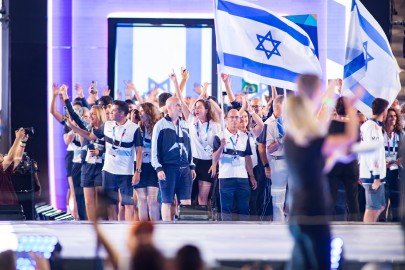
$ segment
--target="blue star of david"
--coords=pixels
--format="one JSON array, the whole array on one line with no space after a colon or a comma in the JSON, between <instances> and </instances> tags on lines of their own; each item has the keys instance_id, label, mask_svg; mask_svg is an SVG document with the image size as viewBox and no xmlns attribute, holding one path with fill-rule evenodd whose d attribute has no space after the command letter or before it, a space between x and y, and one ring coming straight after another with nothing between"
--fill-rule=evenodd
<instances>
[{"instance_id":1,"label":"blue star of david","mask_svg":"<svg viewBox=\"0 0 405 270\"><path fill-rule=\"evenodd\" d=\"M270 31L264 36L262 36L258 34L256 34L259 42L258 47L257 45L256 50L263 51L264 51L268 60L270 59L273 54L276 55L281 56L279 51L277 49L281 42L273 39L271 33L271 31ZM266 41L272 42L273 48L272 50L268 50L265 48L263 43Z\"/></svg>"},{"instance_id":2,"label":"blue star of david","mask_svg":"<svg viewBox=\"0 0 405 270\"><path fill-rule=\"evenodd\" d=\"M373 61L371 60L375 60L374 59L369 53L367 50L367 44L368 42L367 41L363 43L363 47L365 54L365 67L367 71L368 63L368 62Z\"/></svg>"}]
</instances>

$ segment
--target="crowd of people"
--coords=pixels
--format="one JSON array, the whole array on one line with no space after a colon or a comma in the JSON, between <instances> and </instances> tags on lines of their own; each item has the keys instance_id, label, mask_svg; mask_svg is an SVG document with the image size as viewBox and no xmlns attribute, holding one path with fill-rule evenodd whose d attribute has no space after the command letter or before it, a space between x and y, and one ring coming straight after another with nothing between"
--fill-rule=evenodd
<instances>
[{"instance_id":1,"label":"crowd of people","mask_svg":"<svg viewBox=\"0 0 405 270\"><path fill-rule=\"evenodd\" d=\"M66 168L69 185L68 201L73 202L71 212L77 220L94 219L91 214L98 203L97 192L102 189L109 196L107 220L172 221L178 214L177 206L194 204L212 206L213 200L219 212L218 219L223 221L238 220L270 220L284 223L294 215L294 192L323 195L326 208L324 214L336 220L361 221L399 221L399 173L401 169L401 160L398 154L403 131L401 109L398 103L391 104L381 99L376 99L373 104L373 117L368 119L352 108L353 101L339 96L340 80L332 80L322 95L319 77L304 74L297 81L297 93L285 96L277 94L276 88L272 87L272 94L263 106L261 98L249 99L247 94L242 93L234 94L229 74L220 74L227 98L220 102L214 97L207 94L208 82L200 88L198 98L183 97L190 71L182 68L180 83L174 72L169 76L175 89L173 94L166 92L159 94L156 88L143 98L131 82L126 82L125 101L112 99L107 88L100 97L92 88L87 99L80 84L75 86L77 97L71 101L67 93L68 87L54 85L51 113L65 128L64 140L67 146ZM361 136L361 144L382 144L378 150L357 155L352 149ZM327 176L329 185L314 189L309 178ZM307 183L297 187L294 177L303 170L307 175ZM301 149L317 137L325 139L309 149ZM321 151L325 164L312 158L313 151ZM59 112L56 105L59 96L66 111ZM288 148L287 140L294 141L294 147ZM320 175L311 175L322 167ZM294 155L288 160L288 150Z\"/></svg>"}]
</instances>

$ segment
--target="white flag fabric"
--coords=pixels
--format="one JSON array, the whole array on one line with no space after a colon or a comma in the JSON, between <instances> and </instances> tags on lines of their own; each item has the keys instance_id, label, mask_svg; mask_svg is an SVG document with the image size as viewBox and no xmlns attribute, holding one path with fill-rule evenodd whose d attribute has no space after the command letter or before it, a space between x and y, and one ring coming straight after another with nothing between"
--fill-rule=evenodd
<instances>
[{"instance_id":1,"label":"white flag fabric","mask_svg":"<svg viewBox=\"0 0 405 270\"><path fill-rule=\"evenodd\" d=\"M249 81L253 81L288 89L296 90L296 78L302 74L315 74L321 76L321 66L315 54L314 47L307 33L294 23L285 18L276 15L261 7L242 0L216 0L215 15L215 26L219 68L221 72L239 76Z\"/></svg>"},{"instance_id":2,"label":"white flag fabric","mask_svg":"<svg viewBox=\"0 0 405 270\"><path fill-rule=\"evenodd\" d=\"M391 49L390 45L383 30L377 22L359 0L353 0L351 11L350 25L346 51L343 81L342 94L346 96L351 94L355 91L357 87L361 86L365 89L365 93L361 100L356 103L356 108L369 117L372 115L371 105L375 98L382 98L387 100L391 105L401 89L400 79L399 77L400 69Z\"/></svg>"}]
</instances>

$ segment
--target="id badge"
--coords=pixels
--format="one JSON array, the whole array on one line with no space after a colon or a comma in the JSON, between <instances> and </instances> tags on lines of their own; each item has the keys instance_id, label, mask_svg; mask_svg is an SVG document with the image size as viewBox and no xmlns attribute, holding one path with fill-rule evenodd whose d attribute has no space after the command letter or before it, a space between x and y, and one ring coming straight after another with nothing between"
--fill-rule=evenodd
<instances>
[{"instance_id":1,"label":"id badge","mask_svg":"<svg viewBox=\"0 0 405 270\"><path fill-rule=\"evenodd\" d=\"M214 150L210 147L212 146L206 145L208 146L205 146L204 150L207 154L212 155L213 151Z\"/></svg>"},{"instance_id":2,"label":"id badge","mask_svg":"<svg viewBox=\"0 0 405 270\"><path fill-rule=\"evenodd\" d=\"M118 156L117 155L117 151L118 149L114 147L112 147L109 152L109 154L113 156L114 157Z\"/></svg>"},{"instance_id":3,"label":"id badge","mask_svg":"<svg viewBox=\"0 0 405 270\"><path fill-rule=\"evenodd\" d=\"M234 155L233 157L232 155L232 166L240 166L240 160L238 155Z\"/></svg>"},{"instance_id":4,"label":"id badge","mask_svg":"<svg viewBox=\"0 0 405 270\"><path fill-rule=\"evenodd\" d=\"M143 152L143 156L142 163L150 163L151 161L151 153L149 152Z\"/></svg>"}]
</instances>

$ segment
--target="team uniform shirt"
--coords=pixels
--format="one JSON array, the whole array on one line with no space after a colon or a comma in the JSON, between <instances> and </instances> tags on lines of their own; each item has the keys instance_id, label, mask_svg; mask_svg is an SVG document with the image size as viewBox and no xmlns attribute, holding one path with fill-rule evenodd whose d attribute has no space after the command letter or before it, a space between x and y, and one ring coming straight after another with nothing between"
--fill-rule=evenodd
<instances>
[{"instance_id":1,"label":"team uniform shirt","mask_svg":"<svg viewBox=\"0 0 405 270\"><path fill-rule=\"evenodd\" d=\"M213 146L214 139L216 134L218 134L221 130L220 124L213 121L203 123L197 118L191 114L188 119L188 124L190 132L192 155L195 158L203 160L212 160Z\"/></svg>"},{"instance_id":2,"label":"team uniform shirt","mask_svg":"<svg viewBox=\"0 0 405 270\"><path fill-rule=\"evenodd\" d=\"M166 167L176 168L189 166L193 170L196 168L192 161L192 154L189 130L185 121L179 118L176 127L168 115L161 119L155 124L152 135L152 150L151 148L152 158L151 163L157 172L163 170L162 166L168 166Z\"/></svg>"},{"instance_id":3,"label":"team uniform shirt","mask_svg":"<svg viewBox=\"0 0 405 270\"><path fill-rule=\"evenodd\" d=\"M268 160L270 161L272 156L280 157L284 157L285 153L284 152L284 147L282 143L282 139L284 135L284 133L281 120L280 118L275 118L273 114L273 117L268 119L266 122L267 122L266 139L266 150L269 145L270 145L276 142L280 142L279 148L274 152L272 153L267 153Z\"/></svg>"},{"instance_id":4,"label":"team uniform shirt","mask_svg":"<svg viewBox=\"0 0 405 270\"><path fill-rule=\"evenodd\" d=\"M116 121L106 121L102 127L101 127L93 132L99 139L104 138L105 142L105 160L103 170L112 174L119 175L134 175L134 167L135 147L142 146L141 132L139 126L128 119L124 125L116 125Z\"/></svg>"},{"instance_id":5,"label":"team uniform shirt","mask_svg":"<svg viewBox=\"0 0 405 270\"><path fill-rule=\"evenodd\" d=\"M386 163L384 143L384 137L382 132L382 128L373 120L367 120L360 128L361 144L377 143L379 146L377 150L371 153L367 154L359 154L360 174L360 178L365 179L369 179L372 177L376 179L384 179L386 176Z\"/></svg>"},{"instance_id":6,"label":"team uniform shirt","mask_svg":"<svg viewBox=\"0 0 405 270\"><path fill-rule=\"evenodd\" d=\"M226 138L226 145L219 161L219 178L248 178L247 171L245 165L246 165L245 156L251 156L252 152L248 136L247 134L238 130L236 134L234 135L227 130L229 129L225 129L225 131L220 136L215 136L214 143L214 152L218 150L221 144L221 138Z\"/></svg>"},{"instance_id":7,"label":"team uniform shirt","mask_svg":"<svg viewBox=\"0 0 405 270\"><path fill-rule=\"evenodd\" d=\"M389 138L387 132L383 132L384 139L384 143L386 162L393 163L392 164L389 168L389 170L396 170L398 169L398 165L394 163L393 162L397 160L398 159L398 155L399 145L401 142L402 136L394 132L391 133L391 138Z\"/></svg>"}]
</instances>

